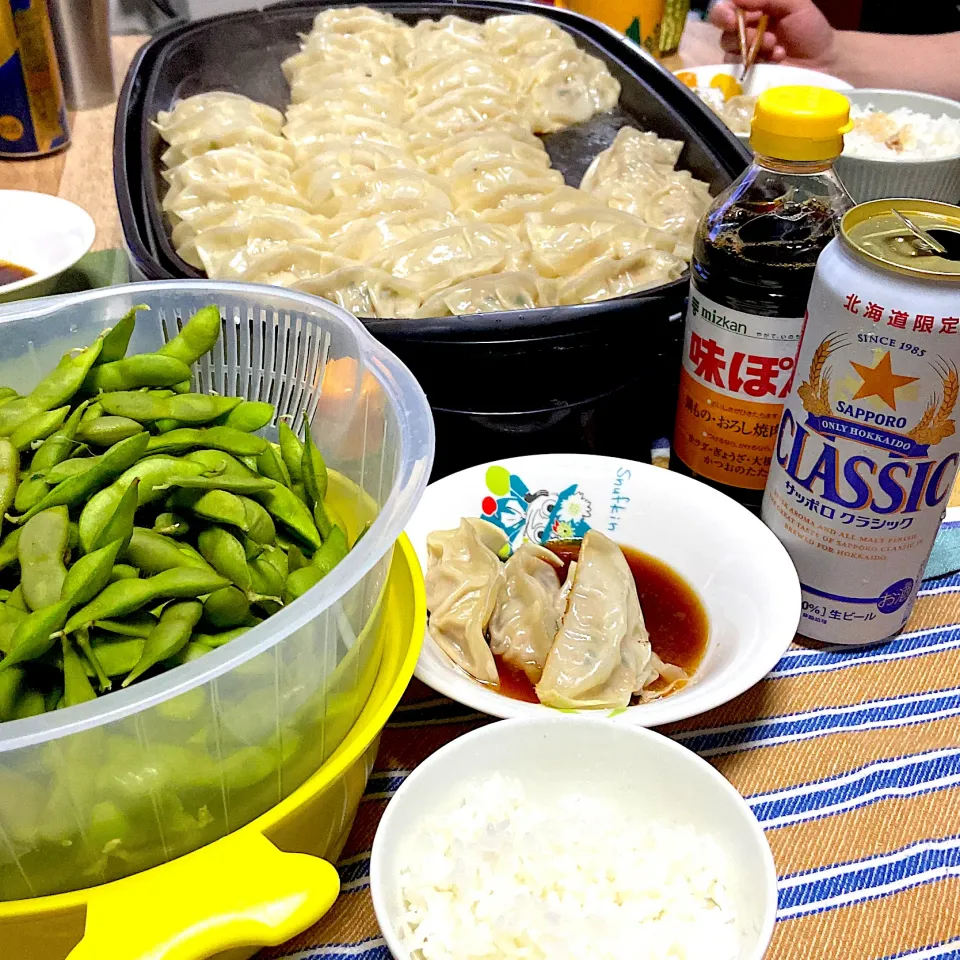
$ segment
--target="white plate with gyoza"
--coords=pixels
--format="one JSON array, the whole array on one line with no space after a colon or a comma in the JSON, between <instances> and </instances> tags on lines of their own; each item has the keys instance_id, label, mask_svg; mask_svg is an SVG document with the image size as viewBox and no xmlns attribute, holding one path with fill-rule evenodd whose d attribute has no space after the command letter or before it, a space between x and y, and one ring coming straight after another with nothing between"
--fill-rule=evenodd
<instances>
[{"instance_id":1,"label":"white plate with gyoza","mask_svg":"<svg viewBox=\"0 0 960 960\"><path fill-rule=\"evenodd\" d=\"M654 726L694 716L729 701L754 685L774 666L793 639L800 614L800 588L794 567L780 543L755 516L726 496L694 480L646 464L598 456L559 454L506 459L468 469L431 484L406 530L425 570L429 622L416 676L439 693L496 717L530 716L546 711L585 712L643 726Z\"/></svg>"}]
</instances>

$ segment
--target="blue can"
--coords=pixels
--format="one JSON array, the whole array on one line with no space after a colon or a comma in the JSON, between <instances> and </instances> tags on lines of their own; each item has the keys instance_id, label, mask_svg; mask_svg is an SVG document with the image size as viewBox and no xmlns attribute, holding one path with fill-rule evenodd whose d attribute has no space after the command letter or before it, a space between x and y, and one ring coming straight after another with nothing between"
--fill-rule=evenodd
<instances>
[{"instance_id":1,"label":"blue can","mask_svg":"<svg viewBox=\"0 0 960 960\"><path fill-rule=\"evenodd\" d=\"M64 95L46 0L0 0L0 157L37 157L58 151L69 143L69 132Z\"/></svg>"}]
</instances>

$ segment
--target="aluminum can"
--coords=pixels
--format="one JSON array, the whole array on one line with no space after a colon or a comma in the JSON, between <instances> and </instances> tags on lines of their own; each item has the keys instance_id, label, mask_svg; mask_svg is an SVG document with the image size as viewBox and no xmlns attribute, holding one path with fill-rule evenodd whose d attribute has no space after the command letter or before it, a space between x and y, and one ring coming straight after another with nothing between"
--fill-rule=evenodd
<instances>
[{"instance_id":1,"label":"aluminum can","mask_svg":"<svg viewBox=\"0 0 960 960\"><path fill-rule=\"evenodd\" d=\"M960 349L960 207L924 200L878 200L856 206L844 216L840 232L818 259L804 324L793 387L785 403L763 501L762 518L786 547L796 565L803 591L801 635L836 644L863 645L887 639L901 630L911 611L934 540L949 500L960 457L960 433L957 429Z\"/></svg>"},{"instance_id":2,"label":"aluminum can","mask_svg":"<svg viewBox=\"0 0 960 960\"><path fill-rule=\"evenodd\" d=\"M0 157L22 158L42 156L64 148L69 142L69 131L63 90L46 0L0 0Z\"/></svg>"}]
</instances>

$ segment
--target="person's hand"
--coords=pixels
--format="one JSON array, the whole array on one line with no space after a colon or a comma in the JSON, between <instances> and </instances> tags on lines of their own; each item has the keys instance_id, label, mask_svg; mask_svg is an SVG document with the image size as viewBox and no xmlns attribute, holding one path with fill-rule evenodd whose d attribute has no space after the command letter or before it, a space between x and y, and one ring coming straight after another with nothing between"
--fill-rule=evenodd
<instances>
[{"instance_id":1,"label":"person's hand","mask_svg":"<svg viewBox=\"0 0 960 960\"><path fill-rule=\"evenodd\" d=\"M735 7L741 7L746 15L748 47L755 35L755 25L763 12L768 15L769 21L758 59L779 62L828 71L833 59L837 33L812 0L720 0L712 8L709 15L710 21L723 30L721 44L729 60L738 58L740 50Z\"/></svg>"}]
</instances>

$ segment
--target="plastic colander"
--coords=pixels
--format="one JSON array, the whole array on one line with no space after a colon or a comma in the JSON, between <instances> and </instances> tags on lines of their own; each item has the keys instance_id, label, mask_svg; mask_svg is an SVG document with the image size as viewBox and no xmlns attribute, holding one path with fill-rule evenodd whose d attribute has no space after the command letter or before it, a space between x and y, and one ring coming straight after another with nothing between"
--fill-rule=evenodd
<instances>
[{"instance_id":1,"label":"plastic colander","mask_svg":"<svg viewBox=\"0 0 960 960\"><path fill-rule=\"evenodd\" d=\"M339 566L305 595L236 640L191 663L89 703L0 726L0 901L18 901L9 909L0 902L0 956L45 957L41 950L8 952L1 948L24 904L121 880L147 884L144 872L216 842L281 804L340 748L368 700L386 654L388 579L394 544L422 494L432 463L434 430L425 397L407 369L343 310L317 298L271 287L202 281L174 281L131 285L0 309L0 329L5 347L0 364L0 382L26 392L70 348L87 344L137 303L151 308L140 314L130 353L154 350L174 335L193 312L210 302L220 305L224 331L214 354L196 364L193 389L268 401L297 425L305 414L331 471L329 495L353 542L368 521L372 525ZM257 866L243 874L253 890L267 885L268 870ZM236 863L236 884L224 874L215 888L244 886ZM141 903L144 918L172 903ZM192 899L194 891L182 886L175 901ZM144 952L117 956L182 956Z\"/></svg>"}]
</instances>

